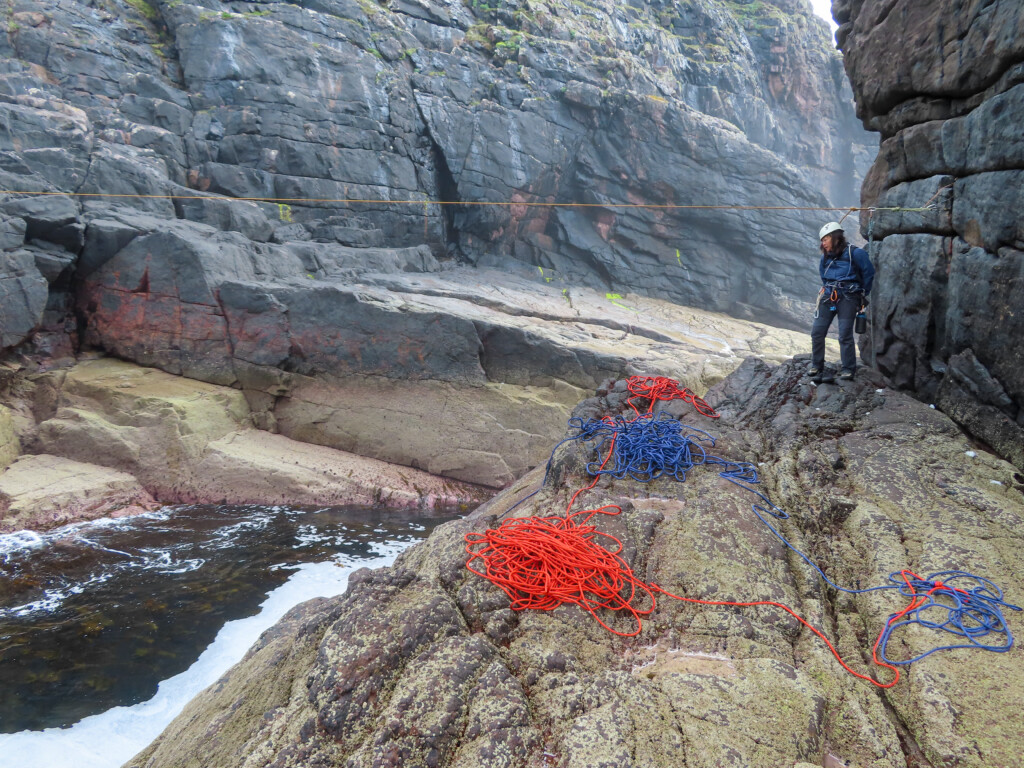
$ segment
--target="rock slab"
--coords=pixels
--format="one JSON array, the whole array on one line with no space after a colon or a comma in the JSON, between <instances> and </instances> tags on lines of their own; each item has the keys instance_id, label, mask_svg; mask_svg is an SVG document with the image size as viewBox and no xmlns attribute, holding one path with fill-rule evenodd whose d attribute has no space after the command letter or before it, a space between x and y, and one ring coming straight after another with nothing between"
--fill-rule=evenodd
<instances>
[{"instance_id":1,"label":"rock slab","mask_svg":"<svg viewBox=\"0 0 1024 768\"><path fill-rule=\"evenodd\" d=\"M837 36L864 125L881 133L880 151L863 184L862 206L885 209L862 222L862 233L870 236L878 272L871 321L873 329L864 339L863 355L898 384L939 405L973 435L1024 469L1020 447L1024 436L1024 360L1018 340L1024 332L1024 209L1019 203L1024 193L1024 162L1019 127L1024 114L1020 29L1024 21L1024 8L1016 1L837 0L832 6L840 26ZM1002 393L996 406L983 394L994 387Z\"/></svg>"},{"instance_id":2,"label":"rock slab","mask_svg":"<svg viewBox=\"0 0 1024 768\"><path fill-rule=\"evenodd\" d=\"M818 638L776 607L707 606L661 599L636 639L613 636L578 606L513 613L502 590L466 570L465 534L481 532L512 516L563 514L573 492L591 483L583 468L594 452L569 442L556 455L550 478L537 495L526 498L544 479L539 468L466 518L441 527L390 568L356 573L345 596L300 606L259 640L240 664L193 701L157 741L125 765L135 767L348 765L353 766L631 766L689 768L717 766L852 765L901 768L909 764L977 767L1014 764L1024 745L1012 715L1024 705L1024 680L1015 650L1005 654L963 650L935 653L904 668L899 685L882 691L847 675ZM772 521L783 535L843 586L884 584L893 571L967 570L988 577L1019 605L1024 589L1017 563L1024 530L1024 481L1010 463L971 448L969 440L948 417L864 374L848 384L814 386L804 377L805 359L772 367L752 358L707 395L722 417L711 423L677 400L661 411L715 434L717 455L756 463L766 492L790 517ZM750 507L757 498L700 466L682 484L668 477L647 484L605 477L577 500L579 509L619 504L622 515L595 518L598 529L623 541L623 555L638 576L680 595L713 600L782 602L821 629L855 670L890 680L892 672L871 668L869 648L889 617L906 604L895 592L837 593L757 519ZM915 627L894 634L889 657L903 660L948 642L950 636ZM629 413L622 382L579 405L580 417ZM619 632L635 630L635 618L603 611L601 617ZM1020 635L1022 614L1007 611L1008 628Z\"/></svg>"},{"instance_id":3,"label":"rock slab","mask_svg":"<svg viewBox=\"0 0 1024 768\"><path fill-rule=\"evenodd\" d=\"M109 358L97 358L37 376L35 398L40 421L25 431L25 440L37 453L19 456L0 476L0 525L5 531L25 527L39 529L122 510L128 513L163 503L354 505L420 508L474 506L489 494L484 489L415 470L255 429L245 396L237 390L201 382ZM19 444L13 417L7 419L15 450Z\"/></svg>"}]
</instances>

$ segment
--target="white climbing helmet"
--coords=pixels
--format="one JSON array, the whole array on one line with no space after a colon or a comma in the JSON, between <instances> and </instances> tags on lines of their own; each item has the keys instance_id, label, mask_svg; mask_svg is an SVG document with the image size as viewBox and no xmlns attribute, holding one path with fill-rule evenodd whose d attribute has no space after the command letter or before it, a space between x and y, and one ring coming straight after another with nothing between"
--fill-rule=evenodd
<instances>
[{"instance_id":1,"label":"white climbing helmet","mask_svg":"<svg viewBox=\"0 0 1024 768\"><path fill-rule=\"evenodd\" d=\"M838 232L842 232L843 228L839 222L833 221L825 224L819 231L819 239L822 239L826 236Z\"/></svg>"}]
</instances>

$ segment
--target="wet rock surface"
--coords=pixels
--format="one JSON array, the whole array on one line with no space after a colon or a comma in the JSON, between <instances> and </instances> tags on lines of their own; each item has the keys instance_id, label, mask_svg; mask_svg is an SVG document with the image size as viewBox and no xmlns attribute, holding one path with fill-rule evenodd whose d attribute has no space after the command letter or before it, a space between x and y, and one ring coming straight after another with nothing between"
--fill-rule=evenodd
<instances>
[{"instance_id":1,"label":"wet rock surface","mask_svg":"<svg viewBox=\"0 0 1024 768\"><path fill-rule=\"evenodd\" d=\"M130 514L170 503L275 504L337 506L349 504L416 509L472 507L492 494L483 488L257 429L244 394L233 388L212 385L105 357L24 378L16 389L15 407L0 414L0 431L6 426L11 439L6 448L11 465L0 475L0 532L50 529L69 522L113 514Z\"/></svg>"},{"instance_id":2,"label":"wet rock surface","mask_svg":"<svg viewBox=\"0 0 1024 768\"><path fill-rule=\"evenodd\" d=\"M1024 175L1019 126L1024 110L1020 39L1015 32L1024 22L1024 9L1018 2L924 2L916 0L851 2L839 0L832 5L841 26L837 35L864 124L883 135L880 151L862 189L862 205L910 209L901 211L880 211L862 225L862 233L871 236L878 271L872 316L873 329L861 351L899 386L915 389L923 398L938 404L972 434L1024 469L1019 446L1024 444L1024 362L1018 340L1024 330L1021 296L1024 288L1024 234L1020 202ZM994 403L988 393L999 390Z\"/></svg>"},{"instance_id":3,"label":"wet rock surface","mask_svg":"<svg viewBox=\"0 0 1024 768\"><path fill-rule=\"evenodd\" d=\"M845 673L818 639L778 608L703 606L661 598L638 638L616 638L576 606L513 613L502 590L467 571L464 534L496 527L506 516L562 515L571 495L592 480L581 469L593 453L571 443L561 448L547 485L527 500L544 478L539 468L467 518L445 525L387 569L357 574L343 598L303 605L262 638L238 667L197 698L156 742L127 766L439 765L682 766L746 765L985 766L1014 764L1024 745L1011 717L1024 702L1018 649L1005 654L962 649L935 653L907 667L898 685L883 692ZM1016 565L1024 527L1024 485L1012 465L973 447L951 419L863 372L852 382L814 387L804 376L805 360L772 367L752 358L707 394L722 418L710 422L679 400L659 408L717 436L716 454L757 463L766 493L791 516L773 523L836 582L849 587L882 584L891 572L961 569L984 575L1020 604L1024 585ZM890 592L850 595L830 589L752 513L753 496L700 466L682 483L666 477L649 483L605 478L580 497L574 510L618 503L622 515L597 519L598 528L623 540L624 556L639 577L680 595L716 600L784 602L825 632L854 670L871 673L870 648L889 615L904 607L904 599ZM889 657L905 660L949 640L917 626L893 635ZM628 412L621 382L580 405L579 414ZM632 631L634 618L603 612L601 617L618 631ZM1019 635L1021 614L1008 612L1009 627Z\"/></svg>"}]
</instances>

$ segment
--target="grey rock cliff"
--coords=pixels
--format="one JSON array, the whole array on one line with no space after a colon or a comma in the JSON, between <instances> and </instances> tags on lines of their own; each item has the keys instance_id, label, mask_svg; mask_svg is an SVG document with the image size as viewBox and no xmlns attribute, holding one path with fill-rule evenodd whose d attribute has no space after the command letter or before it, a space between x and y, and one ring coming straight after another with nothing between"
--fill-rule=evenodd
<instances>
[{"instance_id":1,"label":"grey rock cliff","mask_svg":"<svg viewBox=\"0 0 1024 768\"><path fill-rule=\"evenodd\" d=\"M874 241L878 289L872 312L874 328L862 353L898 384L939 405L970 432L1024 469L1024 355L1020 341L1024 332L1024 157L1021 147L1021 122L1024 117L1024 48L1018 31L1024 23L1024 6L1014 0L967 2L837 0L832 6L841 25L838 36L863 123L883 136L880 152L865 181L862 199L864 206L929 210L879 211L861 227Z\"/></svg>"},{"instance_id":2,"label":"grey rock cliff","mask_svg":"<svg viewBox=\"0 0 1024 768\"><path fill-rule=\"evenodd\" d=\"M0 37L0 273L4 348L46 365L88 348L199 380L242 388L262 429L487 485L502 486L533 465L585 387L638 369L681 376L686 367L706 386L732 368L712 358L713 375L669 358L720 345L734 358L735 327L724 320L701 341L675 321L669 334L635 310L663 312L659 299L802 328L812 295L815 216L793 209L849 202L868 134L850 135L850 102L826 30L804 1L667 3L461 2L236 2L13 0ZM459 448L442 452L423 443L439 406L447 414ZM518 432L517 447L499 457L492 435ZM780 206L779 212L691 207L708 205Z\"/></svg>"},{"instance_id":3,"label":"grey rock cliff","mask_svg":"<svg viewBox=\"0 0 1024 768\"><path fill-rule=\"evenodd\" d=\"M81 197L26 198L8 193L0 203L5 263L0 274L19 311L3 324L5 348L29 336L44 348L63 332L75 344L74 316L88 321L91 309L74 305L74 284L156 223L126 222L119 209L161 220L185 219L239 234L250 251L268 242L306 241L360 248L428 248L435 258L537 273L568 287L586 286L622 294L630 291L749 318L796 326L814 287L805 265L817 217L790 210L767 212L685 208L690 205L850 205L871 139L852 127L849 94L823 24L802 0L574 4L549 0L478 2L237 2L12 0L0 36L0 187L12 192L80 193ZM43 275L52 294L46 314L38 308ZM236 198L276 198L278 203L244 202ZM586 203L586 208L550 207L562 203Z\"/></svg>"}]
</instances>

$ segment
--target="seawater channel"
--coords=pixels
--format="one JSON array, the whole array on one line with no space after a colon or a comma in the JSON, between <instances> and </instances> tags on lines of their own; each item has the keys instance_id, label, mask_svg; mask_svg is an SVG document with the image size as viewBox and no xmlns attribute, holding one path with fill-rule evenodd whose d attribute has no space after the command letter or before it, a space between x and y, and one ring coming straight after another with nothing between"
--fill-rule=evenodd
<instances>
[{"instance_id":1,"label":"seawater channel","mask_svg":"<svg viewBox=\"0 0 1024 768\"><path fill-rule=\"evenodd\" d=\"M24 531L0 536L0 768L113 768L121 765L156 737L191 698L235 664L261 634L294 606L310 598L344 593L350 573L359 568L388 566L402 550L427 536L437 525L460 515L450 512L385 511L358 507L312 508L198 505L170 507L139 516L75 524L43 534Z\"/></svg>"}]
</instances>

